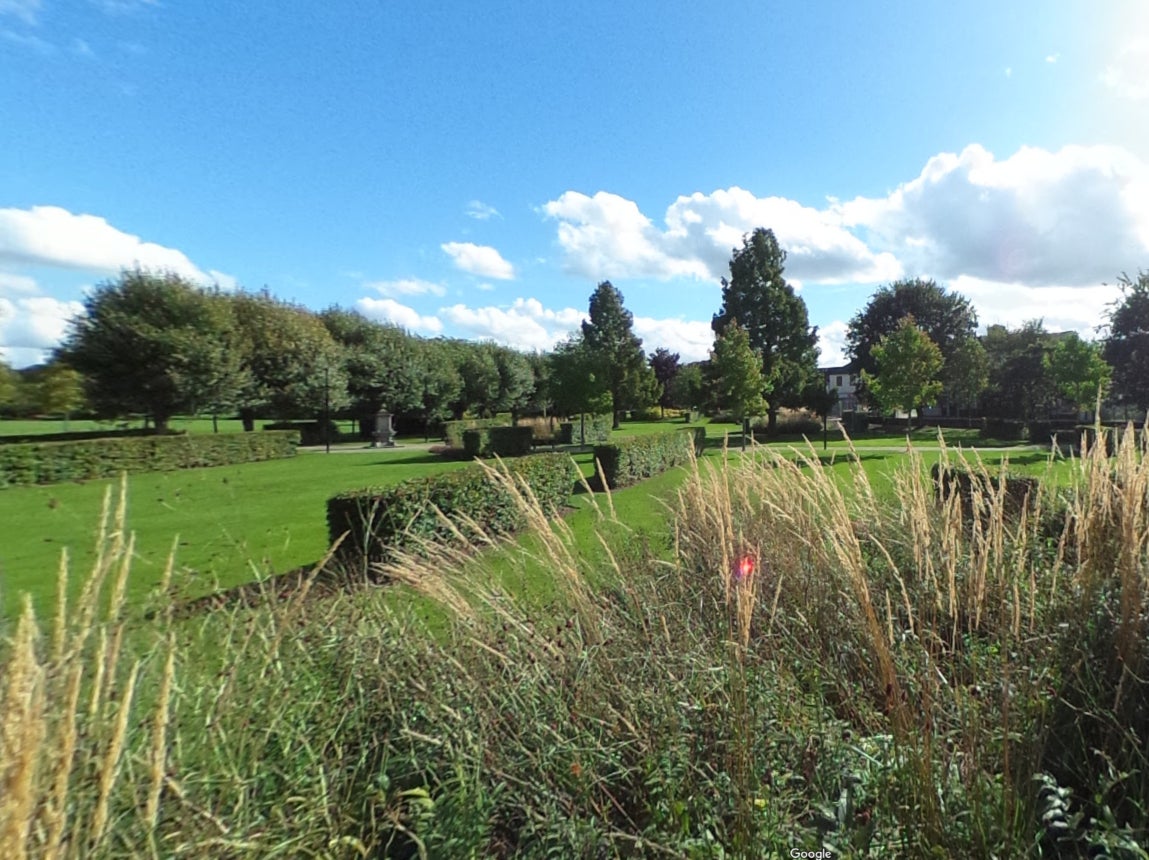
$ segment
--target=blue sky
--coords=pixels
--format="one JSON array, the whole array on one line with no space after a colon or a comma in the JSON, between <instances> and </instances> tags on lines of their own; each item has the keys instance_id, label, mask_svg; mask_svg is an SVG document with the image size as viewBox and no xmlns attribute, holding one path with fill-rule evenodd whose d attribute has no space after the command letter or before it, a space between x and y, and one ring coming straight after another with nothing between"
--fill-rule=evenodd
<instances>
[{"instance_id":1,"label":"blue sky","mask_svg":"<svg viewBox=\"0 0 1149 860\"><path fill-rule=\"evenodd\" d=\"M422 334L488 338L530 349L545 349L576 326L598 281L608 278L621 289L648 349L664 345L691 359L704 357L730 251L750 229L770 226L790 253L787 269L823 335L823 364L839 361L845 324L877 286L903 276L928 276L971 297L984 324L1044 317L1048 326L1092 333L1115 294L1116 275L1149 267L1149 5L1139 0L976 0L959 4L900 2L419 3L384 0L218 4L149 0L0 0L0 354L17 367L40 360L59 339L86 290L131 265L166 268L228 288L263 289L316 309L339 303Z\"/></svg>"}]
</instances>

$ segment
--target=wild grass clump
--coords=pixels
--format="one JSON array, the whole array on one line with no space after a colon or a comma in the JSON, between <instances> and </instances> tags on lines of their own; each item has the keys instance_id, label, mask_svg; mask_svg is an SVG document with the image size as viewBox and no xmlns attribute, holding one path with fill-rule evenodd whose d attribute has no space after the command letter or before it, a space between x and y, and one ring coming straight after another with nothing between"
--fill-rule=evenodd
<instances>
[{"instance_id":1,"label":"wild grass clump","mask_svg":"<svg viewBox=\"0 0 1149 860\"><path fill-rule=\"evenodd\" d=\"M129 617L121 600L132 557L121 515L110 514L92 583L76 606L61 606L46 634L28 611L7 634L0 691L0 857L770 857L829 848L835 857L1144 857L1149 797L1146 643L1149 465L1129 434L1113 460L1087 450L1067 486L1044 480L1023 505L1007 504L1009 469L992 481L983 463L943 450L943 464L977 475L966 498L938 490L912 449L887 496L874 491L859 463L847 480L814 455L761 451L716 465L693 462L676 497L667 501L667 534L637 533L616 518L610 493L590 497L599 550L589 553L570 522L544 513L527 485L504 468L487 470L518 503L532 531L516 544L445 520L453 539L414 546L378 571L392 586L316 597L309 578L290 599L183 620L162 610L150 624Z\"/></svg>"}]
</instances>

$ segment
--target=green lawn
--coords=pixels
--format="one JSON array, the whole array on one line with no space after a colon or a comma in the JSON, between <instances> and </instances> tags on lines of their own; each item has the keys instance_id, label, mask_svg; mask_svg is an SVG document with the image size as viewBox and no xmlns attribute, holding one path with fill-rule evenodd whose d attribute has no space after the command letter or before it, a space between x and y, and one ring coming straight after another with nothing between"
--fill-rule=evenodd
<instances>
[{"instance_id":1,"label":"green lawn","mask_svg":"<svg viewBox=\"0 0 1149 860\"><path fill-rule=\"evenodd\" d=\"M466 463L445 461L424 451L399 448L340 454L302 453L294 459L166 473L133 475L128 480L129 526L139 536L129 600L140 601L158 581L175 538L178 579L190 597L253 580L257 576L281 573L319 560L327 548L325 501L341 490L383 484L463 467ZM21 591L31 592L41 612L51 606L61 550L68 548L77 580L90 561L103 493L118 481L97 481L0 490L0 612L11 613ZM652 534L664 529L665 511L651 497L670 498L684 476L680 469L614 495L625 521ZM904 457L888 439L885 445L858 446L863 467L880 493L888 489L895 469ZM994 463L1007 456L1015 468L1035 475L1045 472L1046 455L1040 451L982 451L983 460ZM686 426L676 421L624 423L617 437L678 430ZM842 442L836 442L829 451L835 474L848 481L851 468ZM723 434L734 425L711 425L707 458L720 458ZM584 476L594 471L589 452L575 456ZM768 448L808 450L802 443L773 443ZM596 553L598 542L589 528L585 550ZM939 454L925 450L922 456L927 469ZM735 433L727 456L740 457ZM914 441L917 446L936 444L936 437ZM572 504L583 508L587 500L576 494ZM576 514L573 523L580 524L589 514Z\"/></svg>"}]
</instances>

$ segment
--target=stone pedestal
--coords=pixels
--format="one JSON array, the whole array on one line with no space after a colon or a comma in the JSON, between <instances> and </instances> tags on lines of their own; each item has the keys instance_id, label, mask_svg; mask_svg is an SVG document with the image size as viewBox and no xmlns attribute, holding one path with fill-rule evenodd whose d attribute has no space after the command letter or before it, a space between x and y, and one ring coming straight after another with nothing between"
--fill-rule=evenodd
<instances>
[{"instance_id":1,"label":"stone pedestal","mask_svg":"<svg viewBox=\"0 0 1149 860\"><path fill-rule=\"evenodd\" d=\"M385 411L381 411L375 415L375 425L371 447L396 447L394 440L395 432L392 426L392 414Z\"/></svg>"}]
</instances>

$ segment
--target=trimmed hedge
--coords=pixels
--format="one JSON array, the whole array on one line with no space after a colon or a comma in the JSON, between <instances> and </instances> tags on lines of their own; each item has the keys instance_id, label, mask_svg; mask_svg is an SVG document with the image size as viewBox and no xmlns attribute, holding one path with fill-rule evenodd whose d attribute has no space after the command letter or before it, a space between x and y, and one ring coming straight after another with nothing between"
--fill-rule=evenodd
<instances>
[{"instance_id":1,"label":"trimmed hedge","mask_svg":"<svg viewBox=\"0 0 1149 860\"><path fill-rule=\"evenodd\" d=\"M468 458L497 456L504 457L515 457L531 454L533 439L533 427L500 426L483 429L469 429L463 431L463 449Z\"/></svg>"},{"instance_id":2,"label":"trimmed hedge","mask_svg":"<svg viewBox=\"0 0 1149 860\"><path fill-rule=\"evenodd\" d=\"M452 532L438 517L435 508L454 521L464 514L492 534L507 534L523 527L523 516L511 494L491 479L483 468L474 466L445 474L408 480L392 487L363 489L342 493L327 501L327 519L329 539L333 544L343 534L348 533L340 548L340 556L345 559L388 560L396 549L413 547L417 538L446 540ZM565 454L548 453L525 457L504 463L510 473L525 480L543 509L551 513L566 503L580 475L573 461Z\"/></svg>"},{"instance_id":3,"label":"trimmed hedge","mask_svg":"<svg viewBox=\"0 0 1149 860\"><path fill-rule=\"evenodd\" d=\"M1020 441L1025 438L1026 426L1023 421L1004 419L986 419L979 434L982 438L1009 441Z\"/></svg>"},{"instance_id":4,"label":"trimmed hedge","mask_svg":"<svg viewBox=\"0 0 1149 860\"><path fill-rule=\"evenodd\" d=\"M699 431L703 431L700 438L705 439L705 428L692 428L685 431L662 433L620 440L612 444L594 446L594 457L601 465L607 486L611 488L626 486L661 473L671 468L689 462L692 449L699 450Z\"/></svg>"},{"instance_id":5,"label":"trimmed hedge","mask_svg":"<svg viewBox=\"0 0 1149 860\"><path fill-rule=\"evenodd\" d=\"M262 430L267 431L295 431L299 433L301 440L300 444L307 446L316 446L325 444L328 440L333 443L350 439L359 440L358 434L342 434L336 422L328 420L327 425L327 437L324 434L322 421L300 421L296 422L286 421L264 424Z\"/></svg>"},{"instance_id":6,"label":"trimmed hedge","mask_svg":"<svg viewBox=\"0 0 1149 860\"><path fill-rule=\"evenodd\" d=\"M148 437L160 435L169 436L181 436L186 435L187 430L171 430L161 434L157 434L154 428L132 428L130 429L117 429L78 431L64 431L52 433L38 434L8 435L0 436L0 445L48 442L87 441L97 439L131 438Z\"/></svg>"},{"instance_id":7,"label":"trimmed hedge","mask_svg":"<svg viewBox=\"0 0 1149 860\"><path fill-rule=\"evenodd\" d=\"M936 497L940 502L952 496L956 491L960 496L962 505L968 510L972 507L975 486L984 495L996 495L1001 485L1001 478L990 475L988 480L981 474L953 468L943 469L940 464L934 464L931 470L931 476L934 484ZM1009 513L1016 514L1030 501L1036 498L1041 483L1035 478L1018 476L1007 477L1005 488L1005 510Z\"/></svg>"},{"instance_id":8,"label":"trimmed hedge","mask_svg":"<svg viewBox=\"0 0 1149 860\"><path fill-rule=\"evenodd\" d=\"M232 464L290 457L295 455L300 436L295 430L274 432L173 436L155 436L70 442L32 443L0 446L0 487L40 484L114 477L124 472L133 473L163 471Z\"/></svg>"},{"instance_id":9,"label":"trimmed hedge","mask_svg":"<svg viewBox=\"0 0 1149 860\"><path fill-rule=\"evenodd\" d=\"M502 426L508 426L506 419L493 418L489 419L470 418L444 422L444 437L451 448L464 448L464 442L463 435L466 430L473 429L485 429Z\"/></svg>"}]
</instances>

